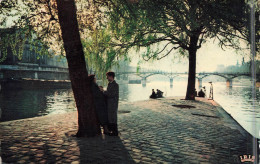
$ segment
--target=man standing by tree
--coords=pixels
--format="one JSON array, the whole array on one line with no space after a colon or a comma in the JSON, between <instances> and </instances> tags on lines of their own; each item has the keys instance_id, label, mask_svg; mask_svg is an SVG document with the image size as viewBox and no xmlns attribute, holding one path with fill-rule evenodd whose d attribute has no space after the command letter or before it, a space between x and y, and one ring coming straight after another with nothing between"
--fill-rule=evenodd
<instances>
[{"instance_id":1,"label":"man standing by tree","mask_svg":"<svg viewBox=\"0 0 260 164\"><path fill-rule=\"evenodd\" d=\"M115 80L114 81L115 75L115 73L113 72L107 72L106 75L109 82L108 86L106 91L104 91L104 94L107 98L108 116L108 127L111 132L110 135L113 136L118 136L117 118L118 105L119 97L119 87Z\"/></svg>"}]
</instances>

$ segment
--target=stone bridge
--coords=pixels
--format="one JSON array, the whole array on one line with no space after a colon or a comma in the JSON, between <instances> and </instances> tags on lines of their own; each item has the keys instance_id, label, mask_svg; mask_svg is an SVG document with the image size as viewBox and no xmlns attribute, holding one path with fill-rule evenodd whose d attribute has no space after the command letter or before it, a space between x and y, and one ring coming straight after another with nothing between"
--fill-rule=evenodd
<instances>
[{"instance_id":1,"label":"stone bridge","mask_svg":"<svg viewBox=\"0 0 260 164\"><path fill-rule=\"evenodd\" d=\"M170 84L172 87L173 83L173 79L176 77L186 75L187 77L188 73L186 72L181 73L177 73L167 72L158 71L156 72L116 72L116 75L119 80L120 78L120 76L123 75L134 75L138 76L142 79L142 83L144 87L146 84L146 79L154 75L163 75L169 78L170 80ZM202 86L202 81L204 77L215 75L223 78L226 79L227 86L232 87L232 81L234 78L242 76L251 77L251 73L238 73L240 72L234 73L227 73L209 72L202 72L196 74L196 77L198 81L198 87L201 88ZM260 74L256 74L256 76L260 76Z\"/></svg>"},{"instance_id":2,"label":"stone bridge","mask_svg":"<svg viewBox=\"0 0 260 164\"><path fill-rule=\"evenodd\" d=\"M51 66L40 66L37 64L23 63L19 63L16 65L0 65L0 80L17 79L34 79L53 80L69 80L69 77L68 68L57 67Z\"/></svg>"}]
</instances>

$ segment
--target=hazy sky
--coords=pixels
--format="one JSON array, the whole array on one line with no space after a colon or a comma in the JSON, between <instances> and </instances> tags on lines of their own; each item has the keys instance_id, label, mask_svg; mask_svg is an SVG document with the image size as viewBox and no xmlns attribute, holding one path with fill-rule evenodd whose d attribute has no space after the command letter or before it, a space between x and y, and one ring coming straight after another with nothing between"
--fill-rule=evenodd
<instances>
[{"instance_id":1,"label":"hazy sky","mask_svg":"<svg viewBox=\"0 0 260 164\"><path fill-rule=\"evenodd\" d=\"M237 55L234 49L229 49L223 50L218 46L217 42L213 43L213 39L204 44L197 52L197 72L201 72L203 71L207 72L215 71L217 67L217 66L222 64L226 66L231 65L235 65L238 60L239 64L241 64L243 56L245 56L245 61L249 61L247 56L245 52L244 55L238 54ZM173 72L178 71L184 72L188 71L188 58L184 59L174 59L173 61L173 55L177 56L177 52L172 52L172 53L167 56L169 57L166 57L160 60L157 60L153 62L144 62L141 64L141 68L145 68L158 70L173 71ZM132 66L136 66L139 60L136 56L135 58L132 58L132 62L129 64Z\"/></svg>"}]
</instances>

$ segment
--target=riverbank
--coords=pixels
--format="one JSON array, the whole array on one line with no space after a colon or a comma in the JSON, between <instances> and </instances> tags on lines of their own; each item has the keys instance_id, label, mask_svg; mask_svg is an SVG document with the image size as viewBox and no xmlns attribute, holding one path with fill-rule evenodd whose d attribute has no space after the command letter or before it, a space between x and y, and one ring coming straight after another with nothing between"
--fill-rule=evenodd
<instances>
[{"instance_id":1,"label":"riverbank","mask_svg":"<svg viewBox=\"0 0 260 164\"><path fill-rule=\"evenodd\" d=\"M232 119L217 103L203 99L196 99L199 101L192 101L182 100L182 96L169 98L141 101L130 103L129 102L121 103L119 107L118 118L120 137L100 136L92 138L76 138L71 136L77 132L77 112L73 112L19 120L0 123L1 147L1 155L3 162L12 163L53 163L139 163L201 163L239 163L240 160L239 155L252 154L252 137Z\"/></svg>"},{"instance_id":2,"label":"riverbank","mask_svg":"<svg viewBox=\"0 0 260 164\"><path fill-rule=\"evenodd\" d=\"M2 89L3 89L7 88L8 90L13 89L13 90L22 89L33 89L42 88L55 89L59 88L60 89L69 89L71 88L71 84L70 80L53 80L35 79L26 78L23 78L19 79L8 79L0 80L0 92L2 87Z\"/></svg>"}]
</instances>

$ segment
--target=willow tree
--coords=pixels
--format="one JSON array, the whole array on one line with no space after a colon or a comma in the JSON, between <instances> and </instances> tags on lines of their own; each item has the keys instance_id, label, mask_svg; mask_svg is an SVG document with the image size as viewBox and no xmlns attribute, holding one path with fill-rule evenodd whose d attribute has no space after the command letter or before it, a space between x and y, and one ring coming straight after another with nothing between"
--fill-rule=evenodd
<instances>
[{"instance_id":1,"label":"willow tree","mask_svg":"<svg viewBox=\"0 0 260 164\"><path fill-rule=\"evenodd\" d=\"M82 39L83 46L84 52L89 69L94 69L95 73L102 82L104 84L106 80L106 75L105 73L109 71L113 66L119 67L119 61L126 60L128 59L127 53L123 50L118 47L114 47L109 44L114 41L111 40L113 39L110 34L110 30L102 27L94 29L92 32L91 31L89 37Z\"/></svg>"},{"instance_id":2,"label":"willow tree","mask_svg":"<svg viewBox=\"0 0 260 164\"><path fill-rule=\"evenodd\" d=\"M110 10L108 11L109 19L108 18L109 26L112 31L112 35L115 41L111 45L120 47L127 50L131 48L135 48L138 50L146 49L147 53L142 57L146 60L155 59L159 60L177 50L180 54L189 56L189 65L188 82L186 96L186 100L195 100L194 96L196 69L196 60L197 50L208 40L214 38L219 41L218 43L222 48L227 47L232 47L236 49L240 49L239 43L241 39L247 41L248 41L248 19L247 15L248 11L248 7L244 0L158 0L154 1L148 0L131 0L127 1L123 0L110 0L109 3L105 3ZM102 3L102 0L98 2Z\"/></svg>"}]
</instances>

